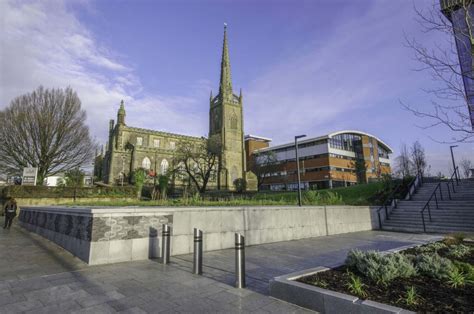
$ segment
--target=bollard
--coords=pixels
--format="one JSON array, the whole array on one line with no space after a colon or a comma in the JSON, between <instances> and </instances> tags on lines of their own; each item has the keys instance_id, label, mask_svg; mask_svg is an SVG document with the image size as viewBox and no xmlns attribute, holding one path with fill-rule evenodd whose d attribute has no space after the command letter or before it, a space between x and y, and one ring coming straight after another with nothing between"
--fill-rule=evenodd
<instances>
[{"instance_id":1,"label":"bollard","mask_svg":"<svg viewBox=\"0 0 474 314\"><path fill-rule=\"evenodd\" d=\"M238 233L235 233L235 274L236 278L235 285L236 288L245 288L246 285L245 280L245 240L244 236Z\"/></svg>"},{"instance_id":2,"label":"bollard","mask_svg":"<svg viewBox=\"0 0 474 314\"><path fill-rule=\"evenodd\" d=\"M197 228L194 228L194 244L193 263L193 273L198 275L202 274L202 264L203 238L203 231Z\"/></svg>"},{"instance_id":3,"label":"bollard","mask_svg":"<svg viewBox=\"0 0 474 314\"><path fill-rule=\"evenodd\" d=\"M168 264L170 259L170 247L171 227L168 225L163 223L162 228L162 263L164 264Z\"/></svg>"}]
</instances>

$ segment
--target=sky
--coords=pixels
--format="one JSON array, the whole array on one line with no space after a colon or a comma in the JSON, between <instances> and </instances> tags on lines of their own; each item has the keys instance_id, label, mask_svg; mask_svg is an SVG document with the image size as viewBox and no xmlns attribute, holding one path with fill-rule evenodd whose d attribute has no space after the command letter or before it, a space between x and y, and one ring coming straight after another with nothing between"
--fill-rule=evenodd
<instances>
[{"instance_id":1,"label":"sky","mask_svg":"<svg viewBox=\"0 0 474 314\"><path fill-rule=\"evenodd\" d=\"M449 145L438 143L449 140L455 135L445 128L422 129L428 123L402 108L401 102L426 110L430 110L431 98L423 90L437 85L428 72L415 71L419 66L414 59L413 53L405 44L405 34L430 47L447 41L444 34L425 34L415 19L414 4L421 9L430 8L438 0L272 0L253 1L249 0L178 0L174 1L146 0L58 0L24 1L0 0L0 110L4 108L17 96L32 91L41 85L48 88L63 88L70 86L77 92L87 113L87 122L96 141L106 143L109 119L115 119L121 99L125 101L127 125L195 136L206 136L208 131L209 94L218 92L220 62L222 50L223 24L227 23L234 93L243 92L245 133L272 138L273 145L289 142L298 134L316 136L339 130L354 129L376 135L394 150L392 158L396 157L403 143L410 145L417 139L425 148L432 175L452 169ZM469 158L474 164L474 144L460 144L455 150L456 159Z\"/></svg>"}]
</instances>

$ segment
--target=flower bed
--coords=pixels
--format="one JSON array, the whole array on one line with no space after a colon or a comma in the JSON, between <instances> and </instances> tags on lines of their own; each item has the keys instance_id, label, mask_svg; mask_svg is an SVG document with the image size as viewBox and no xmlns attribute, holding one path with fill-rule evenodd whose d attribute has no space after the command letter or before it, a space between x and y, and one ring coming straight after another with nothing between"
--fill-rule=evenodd
<instances>
[{"instance_id":1,"label":"flower bed","mask_svg":"<svg viewBox=\"0 0 474 314\"><path fill-rule=\"evenodd\" d=\"M337 268L298 278L297 281L318 287L356 296L360 299L370 300L418 312L474 312L474 243L458 239L448 238L443 241L405 250L399 253L384 254L372 251L366 252L355 250L349 253L345 265Z\"/></svg>"}]
</instances>

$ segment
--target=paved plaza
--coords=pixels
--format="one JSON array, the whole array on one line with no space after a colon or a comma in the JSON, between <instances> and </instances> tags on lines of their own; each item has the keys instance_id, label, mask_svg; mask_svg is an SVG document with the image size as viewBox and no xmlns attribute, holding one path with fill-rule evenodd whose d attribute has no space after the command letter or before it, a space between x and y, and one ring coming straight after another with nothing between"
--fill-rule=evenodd
<instances>
[{"instance_id":1,"label":"paved plaza","mask_svg":"<svg viewBox=\"0 0 474 314\"><path fill-rule=\"evenodd\" d=\"M142 313L172 312L179 313L207 313L211 312L234 313L248 312L267 313L302 313L311 311L268 297L268 281L276 276L317 266L330 266L343 261L348 250L357 247L363 249L389 249L415 243L422 243L433 238L432 236L371 231L246 247L246 260L248 289L233 289L234 250L224 250L204 253L204 276L198 276L191 273L191 255L172 257L172 264L164 266L154 260L98 266L89 266L56 245L35 234L26 231L15 225L9 230L0 229L0 313L70 313L113 313L117 312ZM0 220L3 226L3 216Z\"/></svg>"}]
</instances>

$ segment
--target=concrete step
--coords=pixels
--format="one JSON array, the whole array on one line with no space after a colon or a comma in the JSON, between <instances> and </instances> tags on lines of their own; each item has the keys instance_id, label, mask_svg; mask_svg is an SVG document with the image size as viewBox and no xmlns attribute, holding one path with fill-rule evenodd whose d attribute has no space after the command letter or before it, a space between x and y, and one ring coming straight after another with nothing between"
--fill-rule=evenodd
<instances>
[{"instance_id":1,"label":"concrete step","mask_svg":"<svg viewBox=\"0 0 474 314\"><path fill-rule=\"evenodd\" d=\"M384 225L382 229L384 230L391 231L405 232L414 233L424 233L422 225L418 227L397 226L396 224L395 226L389 225ZM469 229L467 230L463 228L442 228L444 227L437 228L430 226L426 226L426 232L429 233L435 233L446 234L456 232L470 232L474 231L474 229Z\"/></svg>"},{"instance_id":2,"label":"concrete step","mask_svg":"<svg viewBox=\"0 0 474 314\"><path fill-rule=\"evenodd\" d=\"M465 217L467 218L474 217L474 213L470 212L450 211L434 210L430 210L431 214L436 216L443 217ZM415 216L421 213L421 210L411 211L396 210L391 212L390 211L390 215L399 216ZM425 210L426 214L429 210Z\"/></svg>"},{"instance_id":3,"label":"concrete step","mask_svg":"<svg viewBox=\"0 0 474 314\"><path fill-rule=\"evenodd\" d=\"M474 224L472 221L446 220L440 219L436 219L434 216L430 222L428 215L425 215L425 223L429 223L430 225L445 226L454 226L452 227L458 226L474 228ZM396 219L392 218L388 220L385 221L385 223L402 225L417 225L422 224L422 221L421 216L416 219Z\"/></svg>"}]
</instances>

